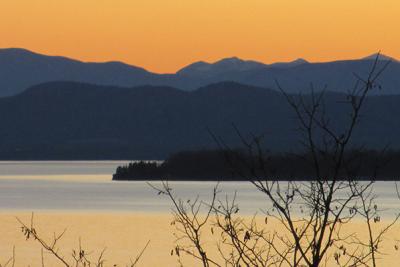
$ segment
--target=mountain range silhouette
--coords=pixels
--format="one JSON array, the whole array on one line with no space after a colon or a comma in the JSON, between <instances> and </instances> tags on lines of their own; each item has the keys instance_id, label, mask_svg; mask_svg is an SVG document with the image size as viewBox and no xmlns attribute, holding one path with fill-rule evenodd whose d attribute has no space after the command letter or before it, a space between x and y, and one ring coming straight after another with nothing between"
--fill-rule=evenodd
<instances>
[{"instance_id":1,"label":"mountain range silhouette","mask_svg":"<svg viewBox=\"0 0 400 267\"><path fill-rule=\"evenodd\" d=\"M312 82L316 91L327 86L328 91L345 92L353 87L355 80L354 73L363 76L368 72L376 55L372 55L358 60L347 60L319 63L312 63L302 59L298 59L292 62L268 64L254 61L244 60L235 57L220 60L214 63L198 62L191 64L172 74L159 74L150 72L142 68L125 64L121 62L89 63L63 57L42 55L23 49L12 48L8 49L0 49L0 96L8 96L15 95L34 85L55 81L69 81L102 85L131 87L147 85L160 86L168 86L190 91L209 84L227 81L231 81L253 86L276 89L276 80L289 92L308 92ZM380 55L381 65L386 60L392 59L392 63L380 78L381 86L386 90L371 92L375 94L398 94L400 86L400 62L385 55Z\"/></svg>"}]
</instances>

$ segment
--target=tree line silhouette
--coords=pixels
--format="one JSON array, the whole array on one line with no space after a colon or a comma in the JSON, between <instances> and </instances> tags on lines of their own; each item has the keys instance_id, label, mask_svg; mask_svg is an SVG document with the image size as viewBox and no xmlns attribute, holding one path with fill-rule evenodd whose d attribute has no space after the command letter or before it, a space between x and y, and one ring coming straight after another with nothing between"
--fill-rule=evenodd
<instances>
[{"instance_id":1,"label":"tree line silhouette","mask_svg":"<svg viewBox=\"0 0 400 267\"><path fill-rule=\"evenodd\" d=\"M148 161L136 161L117 168L112 180L193 180L216 181L246 180L245 176L249 177L253 175L250 170L260 174L262 170L261 168L249 169L249 167L256 158L242 149L234 149L232 150L208 150L186 151L173 154L164 162ZM357 150L353 150L346 153L345 157L346 165L341 171L340 175L343 180L351 175L353 179L362 180L398 180L400 171L400 151L389 151L365 150L361 151ZM315 169L310 163L312 160L312 154L308 152L301 154L271 154L265 157L263 164L268 165L269 175L278 180L311 180L315 179ZM332 175L329 160L320 156L319 160L320 162L321 176L329 177ZM238 175L240 173L245 175Z\"/></svg>"}]
</instances>

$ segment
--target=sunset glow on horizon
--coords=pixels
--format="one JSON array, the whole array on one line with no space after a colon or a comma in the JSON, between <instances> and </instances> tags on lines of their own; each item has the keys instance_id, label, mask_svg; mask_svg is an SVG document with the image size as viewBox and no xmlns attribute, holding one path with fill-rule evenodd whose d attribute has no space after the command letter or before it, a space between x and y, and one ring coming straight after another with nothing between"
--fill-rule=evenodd
<instances>
[{"instance_id":1,"label":"sunset glow on horizon","mask_svg":"<svg viewBox=\"0 0 400 267\"><path fill-rule=\"evenodd\" d=\"M103 61L118 60L156 72L174 72L186 65L199 60L212 62L222 58L235 56L269 63L279 61L290 61L300 57L313 61L326 61L364 57L380 50L385 54L400 59L400 1L396 0L339 0L333 1L307 0L112 0L5 0L0 2L0 48L18 47L49 55L61 55L85 61Z\"/></svg>"}]
</instances>

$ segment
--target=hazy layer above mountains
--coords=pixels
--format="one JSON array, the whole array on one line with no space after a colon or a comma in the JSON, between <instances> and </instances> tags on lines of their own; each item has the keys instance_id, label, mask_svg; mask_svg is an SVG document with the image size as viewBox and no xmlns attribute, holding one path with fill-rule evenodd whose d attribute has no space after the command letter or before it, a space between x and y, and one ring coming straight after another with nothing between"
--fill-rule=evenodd
<instances>
[{"instance_id":1,"label":"hazy layer above mountains","mask_svg":"<svg viewBox=\"0 0 400 267\"><path fill-rule=\"evenodd\" d=\"M8 96L17 94L29 87L37 84L54 81L69 81L127 87L147 85L157 85L170 86L186 90L192 90L213 83L225 81L232 81L244 84L275 89L277 80L289 92L301 92L308 91L311 82L317 90L323 88L327 85L329 91L344 92L351 88L355 81L354 72L362 76L366 74L370 68L375 56L371 56L358 60L339 61L322 63L310 63L302 59L286 63L265 64L254 61L247 61L236 58L227 58L214 63L198 62L183 68L174 74L160 74L152 73L141 68L118 62L94 63L86 63L66 58L41 55L22 49L0 49L0 96ZM375 94L397 94L400 87L400 63L395 59L381 77L381 85L386 90ZM390 57L382 56L382 61L390 59Z\"/></svg>"},{"instance_id":2,"label":"hazy layer above mountains","mask_svg":"<svg viewBox=\"0 0 400 267\"><path fill-rule=\"evenodd\" d=\"M245 134L264 134L266 147L274 151L291 151L299 149L299 134L294 114L281 93L270 89L254 87L228 82L213 84L190 92L162 86L147 86L132 88L109 87L69 82L55 82L35 86L16 96L0 98L0 158L5 159L162 159L174 152L190 149L213 148L217 146L206 129L209 129L233 146L240 146L241 142L232 126L232 122ZM360 125L353 138L360 144L366 144L368 148L381 148L387 145L394 149L400 148L400 124L396 115L400 113L400 96L372 96L367 98ZM348 118L348 110L343 102L345 95L337 93L326 93L326 113L334 118L334 126L339 132Z\"/></svg>"}]
</instances>

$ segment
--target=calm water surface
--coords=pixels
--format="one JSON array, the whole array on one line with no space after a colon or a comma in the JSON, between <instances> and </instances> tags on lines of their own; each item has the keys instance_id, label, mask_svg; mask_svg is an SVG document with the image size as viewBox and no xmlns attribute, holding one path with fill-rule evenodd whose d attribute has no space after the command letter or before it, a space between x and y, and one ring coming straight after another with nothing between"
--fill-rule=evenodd
<instances>
[{"instance_id":1,"label":"calm water surface","mask_svg":"<svg viewBox=\"0 0 400 267\"><path fill-rule=\"evenodd\" d=\"M166 198L157 194L145 181L131 182L113 182L111 179L116 167L128 163L124 161L91 161L69 162L43 162L0 162L0 211L16 210L31 211L51 210L56 211L78 211L133 212L170 212L171 206ZM224 201L227 196L231 198L236 192L241 211L247 213L261 212L263 208L269 207L265 197L247 182L225 182L220 184L220 200ZM217 182L171 182L170 186L174 189L175 194L186 200L197 196L206 201L210 199L212 190ZM400 208L400 201L396 196L393 182L377 182L375 186L375 192L378 197L378 206L386 210L388 214L393 213L394 209ZM159 186L161 182L152 182L154 186Z\"/></svg>"}]
</instances>

